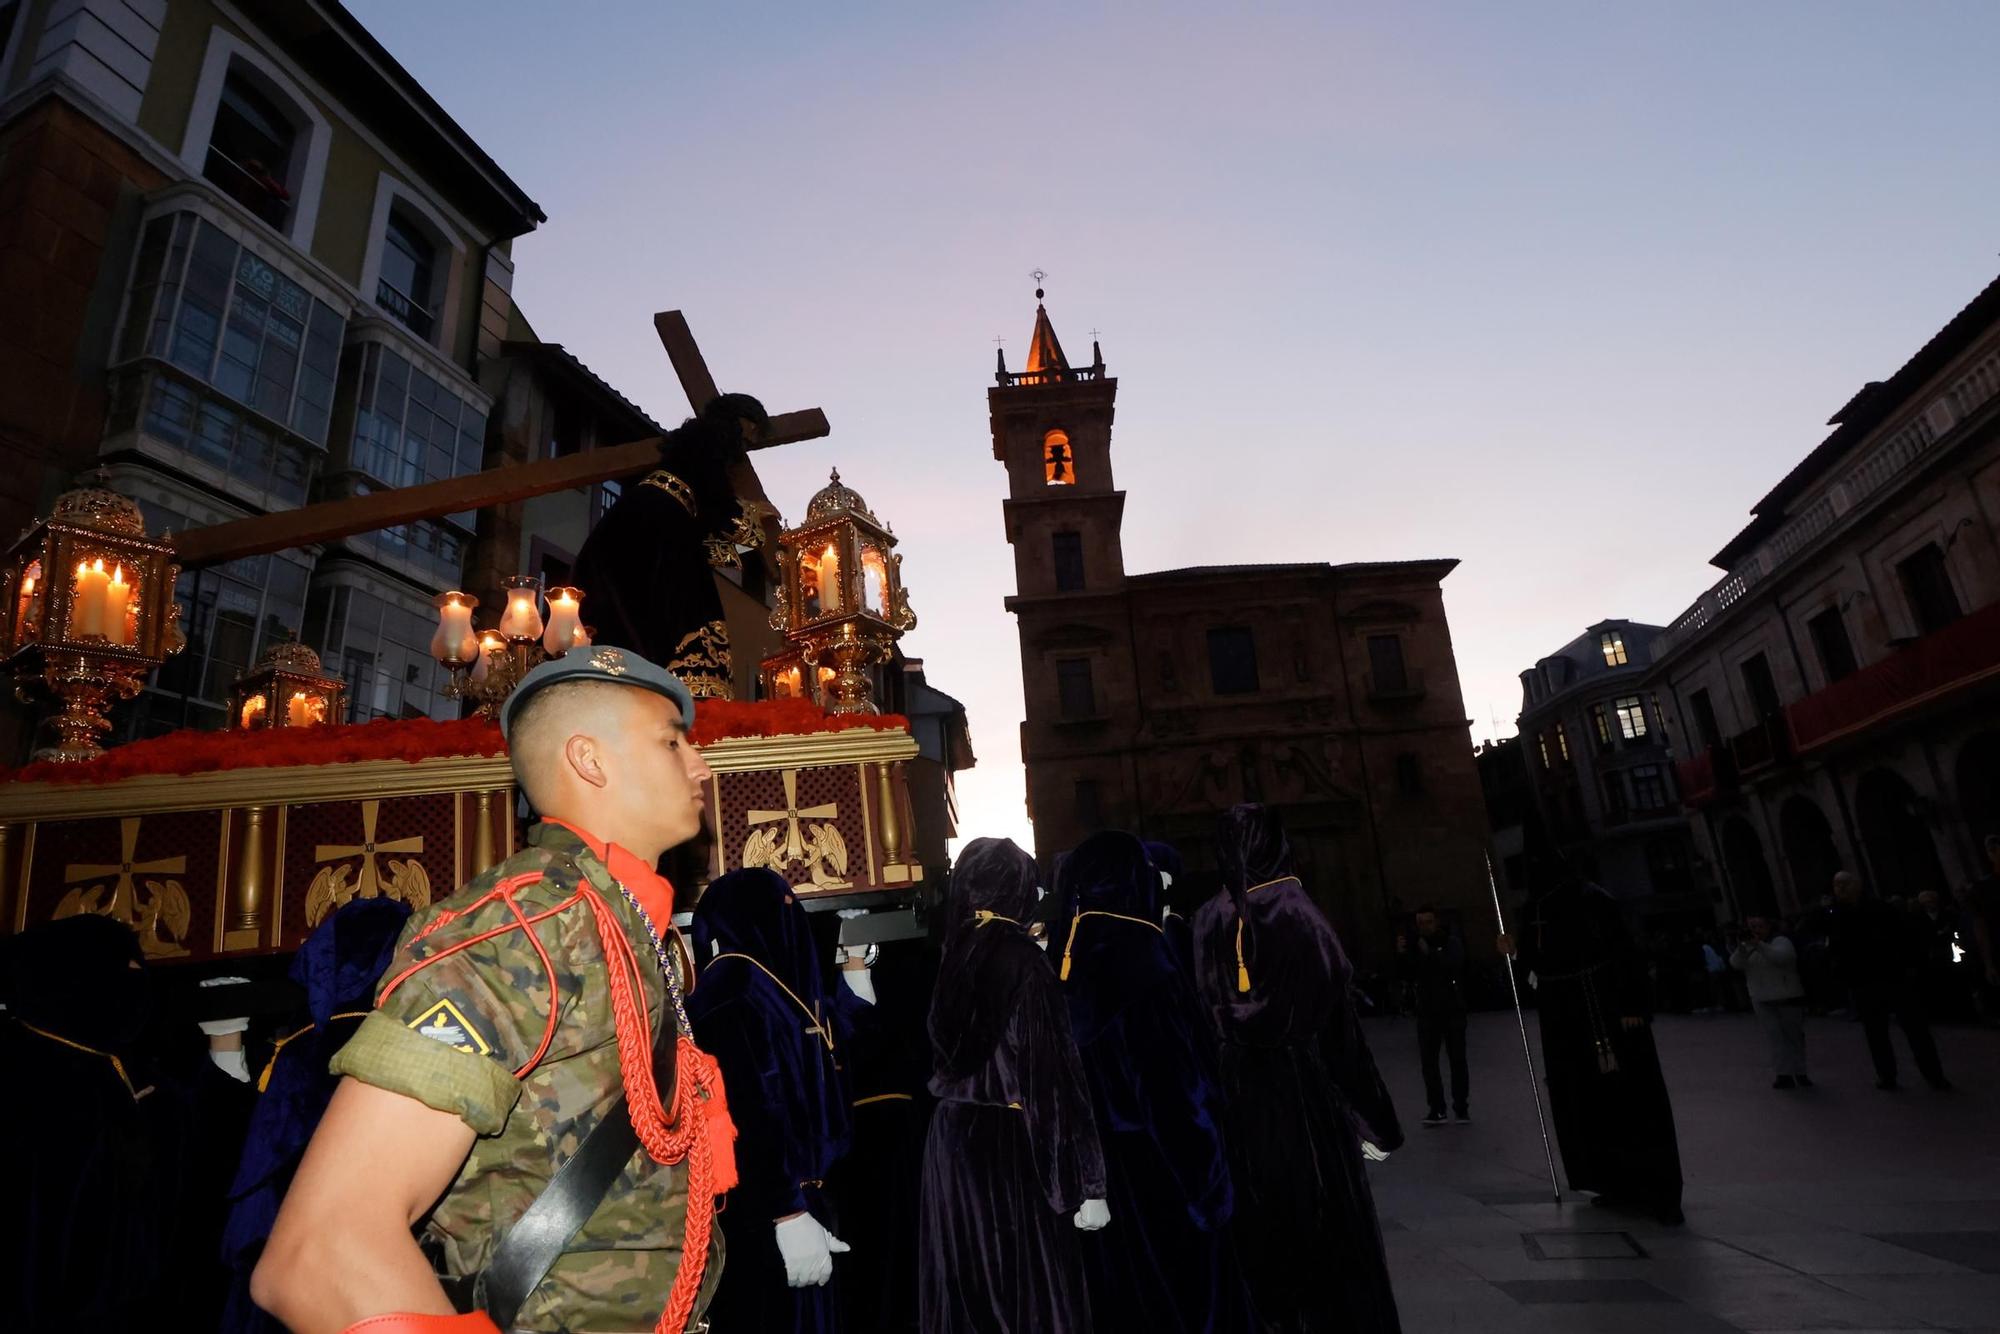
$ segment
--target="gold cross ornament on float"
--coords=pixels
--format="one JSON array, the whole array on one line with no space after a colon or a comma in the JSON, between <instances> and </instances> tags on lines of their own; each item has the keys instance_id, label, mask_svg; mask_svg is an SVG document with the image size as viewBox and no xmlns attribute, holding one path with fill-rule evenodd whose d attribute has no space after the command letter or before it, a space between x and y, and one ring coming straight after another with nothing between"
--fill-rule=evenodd
<instances>
[{"instance_id":1,"label":"gold cross ornament on float","mask_svg":"<svg viewBox=\"0 0 2000 1334\"><path fill-rule=\"evenodd\" d=\"M184 944L191 921L191 904L180 880L169 878L144 880L147 896L142 902L134 881L137 876L169 877L186 874L187 858L183 855L144 861L135 860L142 819L131 817L121 819L119 864L69 864L64 869L64 882L72 886L60 899L53 915L57 919L82 914L102 915L126 925L138 935L144 956L151 958L179 957L189 953ZM114 877L107 898L105 879Z\"/></svg>"},{"instance_id":2,"label":"gold cross ornament on float","mask_svg":"<svg viewBox=\"0 0 2000 1334\"><path fill-rule=\"evenodd\" d=\"M431 885L423 865L415 858L424 851L424 839L419 835L378 843L376 834L381 801L361 801L362 841L355 845L316 845L315 861L322 864L308 889L305 908L308 928L315 927L331 912L354 899L384 896L403 902L416 911L430 905ZM388 875L385 880L377 866L378 854L387 861ZM408 854L407 860L396 860L387 854ZM348 859L359 857L358 866Z\"/></svg>"},{"instance_id":3,"label":"gold cross ornament on float","mask_svg":"<svg viewBox=\"0 0 2000 1334\"><path fill-rule=\"evenodd\" d=\"M801 809L798 803L798 770L783 770L785 810L748 810L746 820L750 828L739 859L746 870L766 866L782 874L794 866L807 869L815 890L850 889L852 883L844 878L848 865L848 852L843 838L832 821L838 818L838 805L830 802ZM818 821L802 836L802 821Z\"/></svg>"}]
</instances>

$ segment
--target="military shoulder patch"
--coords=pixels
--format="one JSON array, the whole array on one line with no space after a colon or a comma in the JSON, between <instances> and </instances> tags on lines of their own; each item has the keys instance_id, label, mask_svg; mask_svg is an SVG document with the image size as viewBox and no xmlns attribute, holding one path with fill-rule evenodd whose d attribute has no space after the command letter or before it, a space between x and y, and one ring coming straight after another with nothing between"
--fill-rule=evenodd
<instances>
[{"instance_id":1,"label":"military shoulder patch","mask_svg":"<svg viewBox=\"0 0 2000 1334\"><path fill-rule=\"evenodd\" d=\"M489 1055L493 1048L450 999L441 999L406 1025L421 1035L472 1055Z\"/></svg>"}]
</instances>

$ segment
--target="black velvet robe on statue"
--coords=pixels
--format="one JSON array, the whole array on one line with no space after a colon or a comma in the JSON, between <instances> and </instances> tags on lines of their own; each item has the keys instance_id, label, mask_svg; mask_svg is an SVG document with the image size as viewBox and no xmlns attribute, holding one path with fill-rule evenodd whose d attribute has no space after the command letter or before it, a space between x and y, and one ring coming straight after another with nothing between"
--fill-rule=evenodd
<instances>
[{"instance_id":1,"label":"black velvet robe on statue","mask_svg":"<svg viewBox=\"0 0 2000 1334\"><path fill-rule=\"evenodd\" d=\"M952 916L929 1021L934 1061L931 1090L940 1100L929 1129L923 1172L919 1301L924 1334L1085 1334L1093 1325L1074 1214L1086 1199L1105 1197L1105 1171L1086 1084L1056 973L1022 926L1036 903L1036 871L1032 859L1009 840L977 839L966 846L954 867L947 910Z\"/></svg>"},{"instance_id":2,"label":"black velvet robe on statue","mask_svg":"<svg viewBox=\"0 0 2000 1334\"><path fill-rule=\"evenodd\" d=\"M1235 1190L1237 1245L1261 1319L1270 1330L1397 1334L1400 1324L1360 1145L1363 1136L1387 1150L1402 1143L1392 1104L1363 1042L1349 994L1351 968L1329 923L1290 871L1290 850L1274 810L1245 804L1224 815L1219 838L1226 890L1201 908L1194 924L1197 985L1217 1028ZM1239 958L1248 975L1248 990L1240 987Z\"/></svg>"},{"instance_id":3,"label":"black velvet robe on statue","mask_svg":"<svg viewBox=\"0 0 2000 1334\"><path fill-rule=\"evenodd\" d=\"M1651 1028L1652 1005L1646 960L1629 933L1617 903L1602 889L1557 871L1553 887L1529 903L1518 931L1519 967L1534 975L1551 1116L1571 1189L1596 1192L1669 1216L1679 1217L1682 1181L1674 1119ZM1647 1021L1629 1030L1622 1021L1629 1016Z\"/></svg>"},{"instance_id":4,"label":"black velvet robe on statue","mask_svg":"<svg viewBox=\"0 0 2000 1334\"><path fill-rule=\"evenodd\" d=\"M699 418L689 420L666 437L660 469L622 481L622 494L591 530L577 556L572 579L584 595L581 616L599 644L630 649L681 676L699 698L728 685L730 670L728 636L706 546L708 539L727 538L741 511L729 485L727 468L743 450L739 418L759 425L766 419L757 401L742 395L723 395Z\"/></svg>"},{"instance_id":5,"label":"black velvet robe on statue","mask_svg":"<svg viewBox=\"0 0 2000 1334\"><path fill-rule=\"evenodd\" d=\"M1158 874L1137 838L1113 830L1086 838L1065 862L1052 940L1102 1142L1112 1224L1081 1239L1096 1331L1159 1334L1255 1330L1249 1297L1226 1226L1235 1206L1223 1133L1223 1100L1202 1032L1204 1022L1193 991L1158 923Z\"/></svg>"},{"instance_id":6,"label":"black velvet robe on statue","mask_svg":"<svg viewBox=\"0 0 2000 1334\"><path fill-rule=\"evenodd\" d=\"M719 1218L727 1250L722 1275L708 1318L716 1334L825 1334L840 1328L837 1300L843 1257L835 1255L835 1278L825 1286L789 1288L774 1229L776 1220L805 1210L838 1235L823 1183L849 1144L849 1107L833 1051L814 1026L830 1029L817 955L804 910L782 876L762 868L729 873L709 884L693 913L693 936L702 971L686 1005L696 1042L717 1060L738 1135L735 1150L740 1178Z\"/></svg>"}]
</instances>

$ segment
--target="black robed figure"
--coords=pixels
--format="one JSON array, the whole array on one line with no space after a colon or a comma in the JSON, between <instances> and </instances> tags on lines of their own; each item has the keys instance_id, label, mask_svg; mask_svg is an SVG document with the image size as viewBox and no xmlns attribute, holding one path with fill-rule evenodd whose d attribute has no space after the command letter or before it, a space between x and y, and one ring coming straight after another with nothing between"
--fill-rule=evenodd
<instances>
[{"instance_id":1,"label":"black robed figure","mask_svg":"<svg viewBox=\"0 0 2000 1334\"><path fill-rule=\"evenodd\" d=\"M1389 1151L1403 1142L1391 1101L1361 1034L1349 990L1352 971L1335 933L1291 869L1291 851L1276 810L1247 803L1230 809L1220 820L1219 846L1225 889L1201 908L1194 925L1197 986L1217 1029L1236 1201L1236 1241L1260 1317L1271 1330L1396 1334L1400 1325L1361 1147L1363 1139Z\"/></svg>"},{"instance_id":2,"label":"black robed figure","mask_svg":"<svg viewBox=\"0 0 2000 1334\"><path fill-rule=\"evenodd\" d=\"M1087 1202L1103 1208L1105 1171L1085 1080L1057 977L1024 925L1037 900L1034 860L1010 841L984 838L969 842L955 863L946 908L950 922L929 1021L935 1070L930 1089L940 1099L929 1128L923 1172L920 1275L921 1328L928 1334L1083 1334L1094 1327L1083 1273L1077 1216Z\"/></svg>"},{"instance_id":3,"label":"black robed figure","mask_svg":"<svg viewBox=\"0 0 2000 1334\"><path fill-rule=\"evenodd\" d=\"M1159 1334L1257 1329L1226 1227L1235 1206L1223 1133L1223 1096L1214 1074L1195 993L1159 923L1160 873L1139 840L1127 833L1106 830L1083 841L1063 863L1050 951L1061 950L1058 972L1089 1085L1102 1144L1113 1226L1082 1238L1095 1330Z\"/></svg>"},{"instance_id":4,"label":"black robed figure","mask_svg":"<svg viewBox=\"0 0 2000 1334\"><path fill-rule=\"evenodd\" d=\"M1560 857L1545 854L1534 871L1534 894L1523 916L1517 942L1503 937L1502 949L1512 944L1535 987L1550 1107L1566 1176L1573 1189L1598 1193L1598 1203L1635 1205L1670 1223L1681 1223L1682 1176L1673 1114L1652 1031L1653 1006L1646 958L1631 937L1618 904L1601 887L1583 881Z\"/></svg>"},{"instance_id":5,"label":"black robed figure","mask_svg":"<svg viewBox=\"0 0 2000 1334\"><path fill-rule=\"evenodd\" d=\"M761 403L746 394L723 394L665 438L661 467L624 482L621 497L598 521L577 556L574 575L596 643L630 649L677 674L697 698L728 695L731 664L728 633L709 558L709 543L753 542L755 536L731 477L747 477L745 443L769 423Z\"/></svg>"},{"instance_id":6,"label":"black robed figure","mask_svg":"<svg viewBox=\"0 0 2000 1334\"><path fill-rule=\"evenodd\" d=\"M822 976L805 911L784 879L766 867L732 872L709 884L693 913L694 946L702 971L685 1004L697 1043L719 1063L737 1133L738 1182L720 1215L727 1255L708 1321L719 1334L826 1334L840 1327L832 1284L790 1287L777 1223L804 1214L827 1229L834 1225L822 1184L849 1144L849 1111L824 1000Z\"/></svg>"}]
</instances>

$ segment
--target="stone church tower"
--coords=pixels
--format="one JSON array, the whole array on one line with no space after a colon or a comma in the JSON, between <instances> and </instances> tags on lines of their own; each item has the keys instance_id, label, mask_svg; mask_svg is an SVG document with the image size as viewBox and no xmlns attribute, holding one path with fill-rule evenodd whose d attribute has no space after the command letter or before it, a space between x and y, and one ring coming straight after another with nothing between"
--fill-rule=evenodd
<instances>
[{"instance_id":1,"label":"stone church tower","mask_svg":"<svg viewBox=\"0 0 2000 1334\"><path fill-rule=\"evenodd\" d=\"M1111 446L1117 388L1095 343L1088 366L1069 363L1044 306L1039 308L1025 367L1010 373L1003 354L988 398L994 457L1006 467L1005 534L1014 551L1017 590L1005 603L1018 619L1025 711L1021 743L1037 855L1044 867L1096 829L1119 828L1176 845L1187 867L1177 891L1210 892L1219 884L1214 837L1218 812L1238 801L1264 801L1282 810L1301 872L1351 949L1386 957L1394 926L1422 902L1459 918L1476 953L1491 936L1485 862L1486 820L1440 587L1455 560L1205 566L1137 573L1126 571L1121 538L1125 494L1116 487Z\"/></svg>"}]
</instances>

